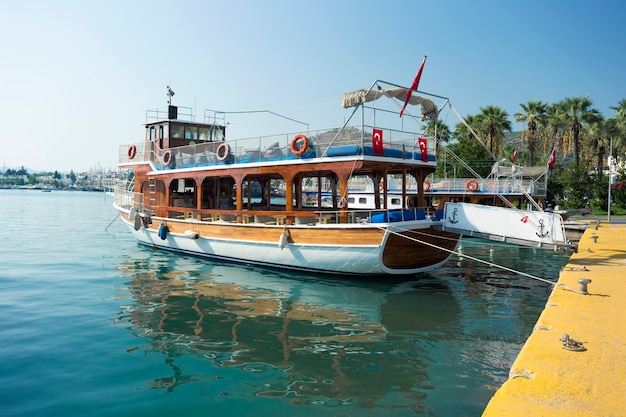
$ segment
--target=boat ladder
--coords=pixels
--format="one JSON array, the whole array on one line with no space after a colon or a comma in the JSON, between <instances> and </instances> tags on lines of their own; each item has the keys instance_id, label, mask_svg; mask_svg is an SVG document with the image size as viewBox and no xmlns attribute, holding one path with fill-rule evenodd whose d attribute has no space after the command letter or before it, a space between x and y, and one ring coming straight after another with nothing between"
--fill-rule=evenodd
<instances>
[{"instance_id":1,"label":"boat ladder","mask_svg":"<svg viewBox=\"0 0 626 417\"><path fill-rule=\"evenodd\" d=\"M157 203L157 182L155 178L149 178L148 183L148 203L145 209L146 212L150 212L153 216L156 214L154 209Z\"/></svg>"}]
</instances>

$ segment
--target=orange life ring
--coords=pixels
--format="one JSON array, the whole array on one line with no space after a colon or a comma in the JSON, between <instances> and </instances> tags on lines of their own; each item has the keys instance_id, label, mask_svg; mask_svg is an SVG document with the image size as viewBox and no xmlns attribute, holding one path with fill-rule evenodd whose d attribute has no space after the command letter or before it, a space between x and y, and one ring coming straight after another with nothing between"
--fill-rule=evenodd
<instances>
[{"instance_id":1,"label":"orange life ring","mask_svg":"<svg viewBox=\"0 0 626 417\"><path fill-rule=\"evenodd\" d=\"M170 150L168 150L164 153L163 158L163 164L167 166L171 165L173 161L173 159L172 154Z\"/></svg>"},{"instance_id":2,"label":"orange life ring","mask_svg":"<svg viewBox=\"0 0 626 417\"><path fill-rule=\"evenodd\" d=\"M424 180L423 184L424 192L429 191L431 186L430 182L428 180Z\"/></svg>"},{"instance_id":3,"label":"orange life ring","mask_svg":"<svg viewBox=\"0 0 626 417\"><path fill-rule=\"evenodd\" d=\"M293 154L297 156L300 156L304 154L308 149L308 141L307 137L303 134L297 134L293 139L290 144L290 149ZM298 142L302 139L302 144L298 146Z\"/></svg>"},{"instance_id":4,"label":"orange life ring","mask_svg":"<svg viewBox=\"0 0 626 417\"><path fill-rule=\"evenodd\" d=\"M466 190L473 192L477 191L479 187L479 186L478 182L474 179L471 179L466 182Z\"/></svg>"},{"instance_id":5,"label":"orange life ring","mask_svg":"<svg viewBox=\"0 0 626 417\"><path fill-rule=\"evenodd\" d=\"M230 146L226 143L221 143L218 147L216 151L216 156L219 161L223 161L227 160L230 156L231 151Z\"/></svg>"},{"instance_id":6,"label":"orange life ring","mask_svg":"<svg viewBox=\"0 0 626 417\"><path fill-rule=\"evenodd\" d=\"M128 157L131 161L136 155L137 149L135 145L131 145L128 150Z\"/></svg>"}]
</instances>

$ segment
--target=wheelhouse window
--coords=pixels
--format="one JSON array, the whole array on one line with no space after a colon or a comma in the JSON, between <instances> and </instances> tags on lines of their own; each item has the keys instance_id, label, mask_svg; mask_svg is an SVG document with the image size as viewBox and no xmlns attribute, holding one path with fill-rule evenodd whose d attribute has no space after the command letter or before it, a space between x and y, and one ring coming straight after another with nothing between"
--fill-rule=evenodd
<instances>
[{"instance_id":1,"label":"wheelhouse window","mask_svg":"<svg viewBox=\"0 0 626 417\"><path fill-rule=\"evenodd\" d=\"M180 139L184 138L184 126L180 125L172 125L171 128L171 137L176 139Z\"/></svg>"},{"instance_id":2,"label":"wheelhouse window","mask_svg":"<svg viewBox=\"0 0 626 417\"><path fill-rule=\"evenodd\" d=\"M186 126L185 129L185 139L193 140L197 140L198 138L198 127L194 126Z\"/></svg>"},{"instance_id":3,"label":"wheelhouse window","mask_svg":"<svg viewBox=\"0 0 626 417\"><path fill-rule=\"evenodd\" d=\"M224 132L223 130L218 128L214 128L213 130L212 128L212 141L224 141Z\"/></svg>"}]
</instances>

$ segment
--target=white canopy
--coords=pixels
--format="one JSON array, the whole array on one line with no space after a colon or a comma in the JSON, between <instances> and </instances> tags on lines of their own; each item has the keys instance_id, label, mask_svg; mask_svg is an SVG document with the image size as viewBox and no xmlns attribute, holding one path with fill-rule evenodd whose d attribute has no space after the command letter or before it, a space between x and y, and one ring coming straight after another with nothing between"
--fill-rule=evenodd
<instances>
[{"instance_id":1,"label":"white canopy","mask_svg":"<svg viewBox=\"0 0 626 417\"><path fill-rule=\"evenodd\" d=\"M344 94L342 105L343 108L355 107L363 103L376 100L383 96L397 99L404 103L408 89L402 88L391 88L393 89L369 90L361 89L356 91ZM438 109L434 102L428 99L416 95L412 95L409 101L409 104L414 105L421 104L421 116L422 120L433 120L437 118L438 114Z\"/></svg>"},{"instance_id":2,"label":"white canopy","mask_svg":"<svg viewBox=\"0 0 626 417\"><path fill-rule=\"evenodd\" d=\"M527 177L531 177L536 179L544 175L548 170L548 166L538 166L524 167L519 165L511 164L511 162L507 160L502 160L504 161L497 162L493 164L491 173L490 175L498 177L518 176Z\"/></svg>"}]
</instances>

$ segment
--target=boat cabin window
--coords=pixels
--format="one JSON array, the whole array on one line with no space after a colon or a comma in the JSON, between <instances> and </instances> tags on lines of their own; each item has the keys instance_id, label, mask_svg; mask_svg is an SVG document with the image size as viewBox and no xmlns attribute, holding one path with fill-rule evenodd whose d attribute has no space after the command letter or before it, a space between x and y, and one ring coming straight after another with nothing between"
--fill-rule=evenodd
<instances>
[{"instance_id":1,"label":"boat cabin window","mask_svg":"<svg viewBox=\"0 0 626 417\"><path fill-rule=\"evenodd\" d=\"M224 141L224 131L221 129L217 128L212 130L212 138L209 140L216 141Z\"/></svg>"},{"instance_id":2,"label":"boat cabin window","mask_svg":"<svg viewBox=\"0 0 626 417\"><path fill-rule=\"evenodd\" d=\"M184 138L184 126L180 125L172 125L171 128L171 137L173 138L180 139Z\"/></svg>"},{"instance_id":3,"label":"boat cabin window","mask_svg":"<svg viewBox=\"0 0 626 417\"><path fill-rule=\"evenodd\" d=\"M186 126L185 129L185 139L193 140L197 140L198 138L198 127L190 126Z\"/></svg>"},{"instance_id":4,"label":"boat cabin window","mask_svg":"<svg viewBox=\"0 0 626 417\"><path fill-rule=\"evenodd\" d=\"M199 140L204 142L209 141L224 141L224 131L218 127L208 127L194 126L175 124L172 123L170 128L171 130L171 138L176 139L183 139L197 141ZM165 133L165 137L167 137L167 133Z\"/></svg>"},{"instance_id":5,"label":"boat cabin window","mask_svg":"<svg viewBox=\"0 0 626 417\"><path fill-rule=\"evenodd\" d=\"M193 193L195 189L195 183L193 179L179 179L173 183L172 186L172 191L180 193Z\"/></svg>"},{"instance_id":6,"label":"boat cabin window","mask_svg":"<svg viewBox=\"0 0 626 417\"><path fill-rule=\"evenodd\" d=\"M391 199L391 204L394 205L400 205L401 203L401 199L399 198L395 198L395 197Z\"/></svg>"}]
</instances>

